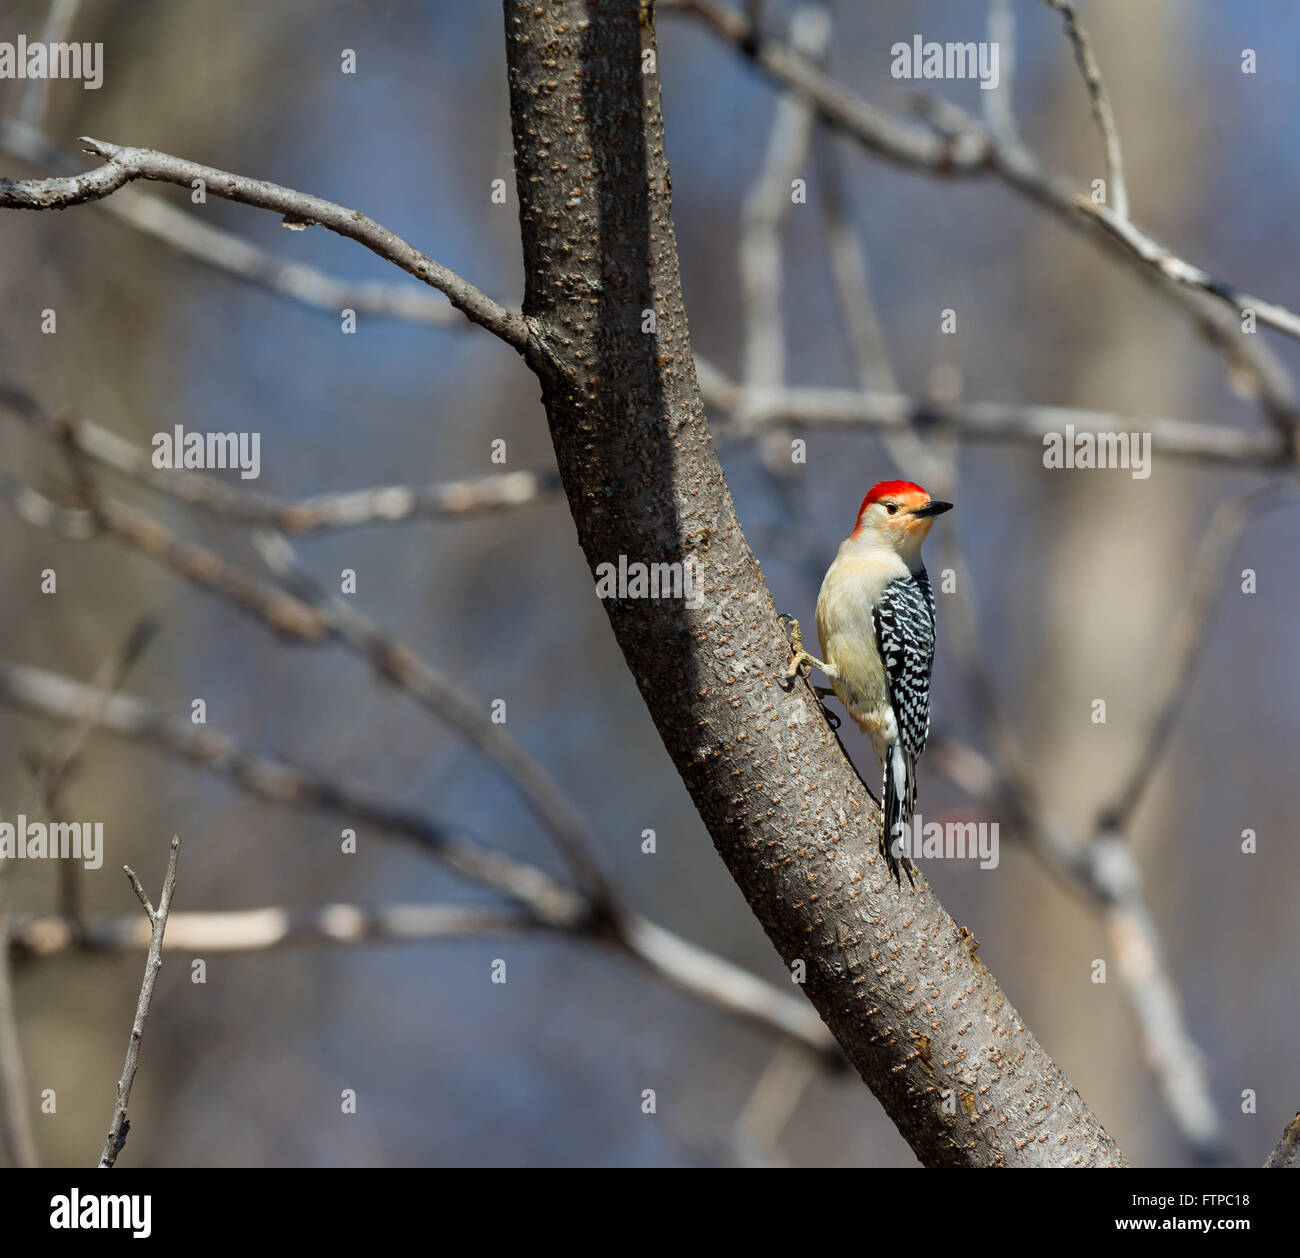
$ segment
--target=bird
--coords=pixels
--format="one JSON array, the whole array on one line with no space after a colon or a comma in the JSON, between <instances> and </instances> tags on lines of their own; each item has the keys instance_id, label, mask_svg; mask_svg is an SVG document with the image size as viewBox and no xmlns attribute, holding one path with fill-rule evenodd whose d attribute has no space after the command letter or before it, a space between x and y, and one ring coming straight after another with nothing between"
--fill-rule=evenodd
<instances>
[{"instance_id":1,"label":"bird","mask_svg":"<svg viewBox=\"0 0 1300 1258\"><path fill-rule=\"evenodd\" d=\"M830 679L831 689L815 688L820 698L833 692L867 735L883 771L881 845L893 876L900 882L899 857L913 880L902 846L902 827L914 817L916 802L916 764L926 746L929 730L931 677L935 643L936 604L920 550L936 517L952 509L953 503L935 500L917 483L893 479L874 484L861 503L852 533L844 540L825 575L816 604L816 621L822 660L804 650L799 622L788 617L792 650L783 679L789 683L813 667Z\"/></svg>"}]
</instances>

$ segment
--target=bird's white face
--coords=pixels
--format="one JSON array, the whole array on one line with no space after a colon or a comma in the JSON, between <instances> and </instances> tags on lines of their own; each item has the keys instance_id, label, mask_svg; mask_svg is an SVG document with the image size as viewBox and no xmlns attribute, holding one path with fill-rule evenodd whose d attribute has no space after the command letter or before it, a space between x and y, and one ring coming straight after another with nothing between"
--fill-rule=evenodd
<instances>
[{"instance_id":1,"label":"bird's white face","mask_svg":"<svg viewBox=\"0 0 1300 1258\"><path fill-rule=\"evenodd\" d=\"M888 547L910 563L919 555L920 548L931 527L934 517L950 509L952 504L933 501L927 493L917 488L886 494L864 506L860 513L857 526L852 536L876 546Z\"/></svg>"}]
</instances>

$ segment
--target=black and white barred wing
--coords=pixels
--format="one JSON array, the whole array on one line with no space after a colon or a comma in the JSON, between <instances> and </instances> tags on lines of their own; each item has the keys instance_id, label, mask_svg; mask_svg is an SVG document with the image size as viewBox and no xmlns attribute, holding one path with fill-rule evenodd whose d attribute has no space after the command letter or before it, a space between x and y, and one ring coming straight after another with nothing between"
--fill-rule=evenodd
<instances>
[{"instance_id":1,"label":"black and white barred wing","mask_svg":"<svg viewBox=\"0 0 1300 1258\"><path fill-rule=\"evenodd\" d=\"M935 605L927 574L923 570L911 576L895 580L885 586L874 614L877 645L886 670L890 702L899 729L899 741L911 767L924 751L929 731L929 698L935 639Z\"/></svg>"}]
</instances>

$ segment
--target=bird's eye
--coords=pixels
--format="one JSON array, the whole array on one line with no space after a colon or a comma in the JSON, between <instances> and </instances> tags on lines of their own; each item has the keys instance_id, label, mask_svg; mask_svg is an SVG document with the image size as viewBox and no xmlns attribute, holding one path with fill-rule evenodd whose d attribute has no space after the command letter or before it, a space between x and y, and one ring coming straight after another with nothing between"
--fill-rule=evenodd
<instances>
[{"instance_id":1,"label":"bird's eye","mask_svg":"<svg viewBox=\"0 0 1300 1258\"><path fill-rule=\"evenodd\" d=\"M899 508L897 502L887 502L885 505L888 514L892 515L896 514Z\"/></svg>"}]
</instances>

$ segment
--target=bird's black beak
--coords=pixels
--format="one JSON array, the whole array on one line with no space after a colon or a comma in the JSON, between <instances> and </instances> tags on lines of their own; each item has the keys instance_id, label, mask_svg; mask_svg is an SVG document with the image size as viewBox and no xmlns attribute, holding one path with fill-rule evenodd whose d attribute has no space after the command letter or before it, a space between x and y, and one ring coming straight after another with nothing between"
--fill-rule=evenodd
<instances>
[{"instance_id":1,"label":"bird's black beak","mask_svg":"<svg viewBox=\"0 0 1300 1258\"><path fill-rule=\"evenodd\" d=\"M916 509L911 513L915 518L927 518L937 516L953 509L954 504L941 501L932 501Z\"/></svg>"}]
</instances>

